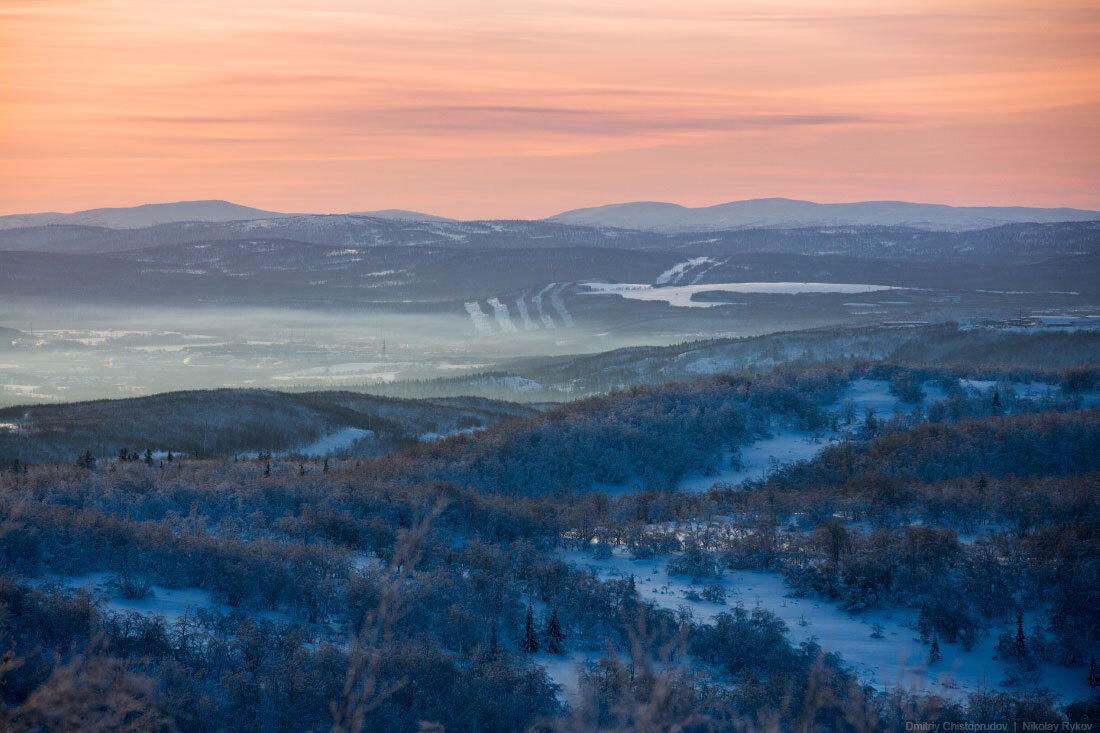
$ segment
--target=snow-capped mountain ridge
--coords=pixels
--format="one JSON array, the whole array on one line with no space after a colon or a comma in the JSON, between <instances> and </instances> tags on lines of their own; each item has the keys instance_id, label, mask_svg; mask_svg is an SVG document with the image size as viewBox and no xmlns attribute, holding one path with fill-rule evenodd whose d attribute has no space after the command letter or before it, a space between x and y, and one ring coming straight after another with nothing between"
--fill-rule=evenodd
<instances>
[{"instance_id":1,"label":"snow-capped mountain ridge","mask_svg":"<svg viewBox=\"0 0 1100 733\"><path fill-rule=\"evenodd\" d=\"M1100 212L1068 208L1001 207L958 207L940 204L925 204L895 201L874 201L826 204L782 198L766 198L731 202L712 206L693 208L667 202L632 202L572 210L550 217L546 221L575 225L612 227L661 232L713 231L750 228L789 228L835 226L898 226L930 230L961 231L986 228L1012 223L1040 223L1100 220Z\"/></svg>"}]
</instances>

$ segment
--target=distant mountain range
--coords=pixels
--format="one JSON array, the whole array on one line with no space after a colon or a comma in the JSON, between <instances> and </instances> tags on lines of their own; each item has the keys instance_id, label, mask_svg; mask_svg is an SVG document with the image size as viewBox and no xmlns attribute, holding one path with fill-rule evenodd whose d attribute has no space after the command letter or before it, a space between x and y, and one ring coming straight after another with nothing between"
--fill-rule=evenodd
<instances>
[{"instance_id":1,"label":"distant mountain range","mask_svg":"<svg viewBox=\"0 0 1100 733\"><path fill-rule=\"evenodd\" d=\"M58 213L43 213L0 216L0 230L7 229L55 225L76 225L102 227L116 229L133 229L180 222L225 222L285 217L291 215L258 209L218 200L139 205L134 207L92 209L68 214Z\"/></svg>"},{"instance_id":2,"label":"distant mountain range","mask_svg":"<svg viewBox=\"0 0 1100 733\"><path fill-rule=\"evenodd\" d=\"M573 210L549 217L548 221L574 225L610 227L660 232L718 231L751 228L790 228L844 226L890 226L942 231L961 231L981 229L1012 223L1044 223L1100 220L1100 212L1067 208L995 207L963 207L890 201L826 204L781 198L769 198L732 202L708 207L690 208L675 204L659 202L634 202Z\"/></svg>"},{"instance_id":3,"label":"distant mountain range","mask_svg":"<svg viewBox=\"0 0 1100 733\"><path fill-rule=\"evenodd\" d=\"M904 227L935 231L962 231L984 229L1007 224L1100 221L1100 211L1061 208L1003 207L963 207L890 201L826 204L780 198L768 198L733 202L695 209L664 202L633 202L567 211L541 220L561 225L625 229L665 233L704 232L759 228L788 229L815 227ZM70 213L43 213L0 216L0 230L50 226L83 226L122 230L181 223L225 223L299 217L304 215L261 210L224 201L212 200L143 205L129 208L103 208ZM422 223L454 222L458 220L408 210L389 209L351 213L347 216Z\"/></svg>"}]
</instances>

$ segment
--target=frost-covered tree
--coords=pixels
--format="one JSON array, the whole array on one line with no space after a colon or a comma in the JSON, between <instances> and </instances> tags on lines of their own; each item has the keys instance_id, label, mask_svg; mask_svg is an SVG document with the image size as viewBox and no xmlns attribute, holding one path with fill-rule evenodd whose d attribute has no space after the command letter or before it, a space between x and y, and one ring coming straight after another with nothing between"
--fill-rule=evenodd
<instances>
[{"instance_id":1,"label":"frost-covered tree","mask_svg":"<svg viewBox=\"0 0 1100 733\"><path fill-rule=\"evenodd\" d=\"M536 632L534 626L534 617L532 605L528 604L525 621L525 629L520 642L521 651L528 654L536 654L539 650L539 644Z\"/></svg>"},{"instance_id":2,"label":"frost-covered tree","mask_svg":"<svg viewBox=\"0 0 1100 733\"><path fill-rule=\"evenodd\" d=\"M544 637L546 641L546 651L552 654L561 654L564 649L563 645L565 636L558 618L557 610L553 609L544 631Z\"/></svg>"}]
</instances>

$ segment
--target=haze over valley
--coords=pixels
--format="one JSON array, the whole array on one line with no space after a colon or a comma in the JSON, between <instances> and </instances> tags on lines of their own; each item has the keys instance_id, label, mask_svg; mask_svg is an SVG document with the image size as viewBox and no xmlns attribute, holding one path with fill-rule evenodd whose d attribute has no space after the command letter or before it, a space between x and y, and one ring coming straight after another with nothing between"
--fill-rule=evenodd
<instances>
[{"instance_id":1,"label":"haze over valley","mask_svg":"<svg viewBox=\"0 0 1100 733\"><path fill-rule=\"evenodd\" d=\"M595 352L633 345L664 345L692 339L749 336L785 330L905 322L999 323L1097 315L1100 275L1100 225L1095 221L1024 222L961 230L861 223L859 214L838 225L662 232L540 221L442 221L401 212L391 215L275 215L222 202L196 202L78 213L51 223L0 229L0 288L4 297L4 327L14 330L0 348L0 404L131 396L169 390L222 387L331 388L492 372L511 359ZM1056 212L1034 209L1033 218L1050 219Z\"/></svg>"}]
</instances>

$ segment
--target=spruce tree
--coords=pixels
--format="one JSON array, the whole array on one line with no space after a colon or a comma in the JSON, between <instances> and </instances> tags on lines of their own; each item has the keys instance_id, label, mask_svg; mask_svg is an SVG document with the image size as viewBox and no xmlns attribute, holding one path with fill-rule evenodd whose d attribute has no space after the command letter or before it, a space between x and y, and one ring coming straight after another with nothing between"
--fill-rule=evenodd
<instances>
[{"instance_id":1,"label":"spruce tree","mask_svg":"<svg viewBox=\"0 0 1100 733\"><path fill-rule=\"evenodd\" d=\"M932 638L932 642L928 658L929 664L933 664L941 660L942 658L938 641L938 635L934 635Z\"/></svg>"},{"instance_id":2,"label":"spruce tree","mask_svg":"<svg viewBox=\"0 0 1100 733\"><path fill-rule=\"evenodd\" d=\"M1013 647L1013 652L1019 661L1023 661L1027 655L1027 641L1023 626L1023 622L1022 613L1018 613L1017 622L1017 629Z\"/></svg>"},{"instance_id":3,"label":"spruce tree","mask_svg":"<svg viewBox=\"0 0 1100 733\"><path fill-rule=\"evenodd\" d=\"M1089 670L1087 682L1089 687L1093 689L1100 687L1100 667L1098 667L1095 656L1094 654L1090 660Z\"/></svg>"},{"instance_id":4,"label":"spruce tree","mask_svg":"<svg viewBox=\"0 0 1100 733\"><path fill-rule=\"evenodd\" d=\"M537 635L534 628L533 607L529 604L527 609L524 634L521 639L520 646L522 652L529 654L536 654L539 650L539 645Z\"/></svg>"},{"instance_id":5,"label":"spruce tree","mask_svg":"<svg viewBox=\"0 0 1100 733\"><path fill-rule=\"evenodd\" d=\"M173 460L173 454L170 448L167 454L167 460L170 464Z\"/></svg>"},{"instance_id":6,"label":"spruce tree","mask_svg":"<svg viewBox=\"0 0 1100 733\"><path fill-rule=\"evenodd\" d=\"M557 609L553 609L544 632L544 637L546 641L546 651L552 654L560 654L564 651L563 643L565 639L565 635L561 627L556 610Z\"/></svg>"},{"instance_id":7,"label":"spruce tree","mask_svg":"<svg viewBox=\"0 0 1100 733\"><path fill-rule=\"evenodd\" d=\"M153 458L152 454L151 449L147 448L144 457L144 462L149 466L153 466Z\"/></svg>"}]
</instances>

